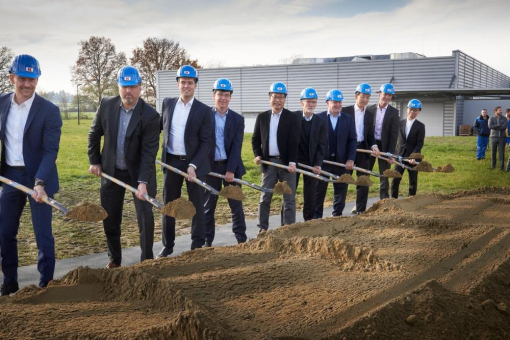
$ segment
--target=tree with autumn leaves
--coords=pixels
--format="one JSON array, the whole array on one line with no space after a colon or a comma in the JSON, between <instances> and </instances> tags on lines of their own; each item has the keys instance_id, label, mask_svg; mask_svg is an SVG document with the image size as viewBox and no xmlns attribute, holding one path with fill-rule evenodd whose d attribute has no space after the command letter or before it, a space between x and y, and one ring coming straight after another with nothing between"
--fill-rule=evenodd
<instances>
[{"instance_id":1,"label":"tree with autumn leaves","mask_svg":"<svg viewBox=\"0 0 510 340\"><path fill-rule=\"evenodd\" d=\"M126 55L122 52L117 52L114 45L109 38L92 36L89 40L80 42L80 49L76 65L71 68L73 82L80 85L80 96L84 96L97 109L102 97L117 94L116 76L119 69L127 64ZM199 69L198 61L190 59L185 49L172 40L153 38L148 38L143 42L143 46L133 49L133 55L130 60L131 65L138 68L143 80L142 89L143 87L142 98L151 105L156 106L156 71L175 69L185 64L190 64Z\"/></svg>"}]
</instances>

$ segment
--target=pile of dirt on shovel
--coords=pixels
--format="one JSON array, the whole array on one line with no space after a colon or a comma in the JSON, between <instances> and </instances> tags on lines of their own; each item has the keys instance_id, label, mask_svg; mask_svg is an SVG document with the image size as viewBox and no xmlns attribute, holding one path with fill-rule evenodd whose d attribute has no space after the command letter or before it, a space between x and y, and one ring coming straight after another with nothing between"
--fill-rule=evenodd
<instances>
[{"instance_id":1,"label":"pile of dirt on shovel","mask_svg":"<svg viewBox=\"0 0 510 340\"><path fill-rule=\"evenodd\" d=\"M402 178L401 174L398 172L392 169L385 169L382 175L385 177L390 178Z\"/></svg>"},{"instance_id":2,"label":"pile of dirt on shovel","mask_svg":"<svg viewBox=\"0 0 510 340\"><path fill-rule=\"evenodd\" d=\"M428 172L433 172L434 170L431 164L425 161L421 161L414 169L415 171Z\"/></svg>"},{"instance_id":3,"label":"pile of dirt on shovel","mask_svg":"<svg viewBox=\"0 0 510 340\"><path fill-rule=\"evenodd\" d=\"M225 197L228 198L241 201L245 198L244 194L240 186L232 185L226 185L219 193L220 195Z\"/></svg>"},{"instance_id":4,"label":"pile of dirt on shovel","mask_svg":"<svg viewBox=\"0 0 510 340\"><path fill-rule=\"evenodd\" d=\"M104 220L107 216L106 211L100 206L96 204L89 202L83 202L71 208L65 216L67 218L88 222L96 222Z\"/></svg>"},{"instance_id":5,"label":"pile of dirt on shovel","mask_svg":"<svg viewBox=\"0 0 510 340\"><path fill-rule=\"evenodd\" d=\"M287 182L288 181L283 181L276 183L276 184L273 189L273 193L278 194L292 194L292 190L289 186Z\"/></svg>"},{"instance_id":6,"label":"pile of dirt on shovel","mask_svg":"<svg viewBox=\"0 0 510 340\"><path fill-rule=\"evenodd\" d=\"M371 186L373 185L371 181L369 176L362 175L357 178L356 184L362 186Z\"/></svg>"},{"instance_id":7,"label":"pile of dirt on shovel","mask_svg":"<svg viewBox=\"0 0 510 340\"><path fill-rule=\"evenodd\" d=\"M161 210L162 214L168 215L173 217L177 219L190 219L196 214L196 210L192 202L182 197L181 197L165 205Z\"/></svg>"},{"instance_id":8,"label":"pile of dirt on shovel","mask_svg":"<svg viewBox=\"0 0 510 340\"><path fill-rule=\"evenodd\" d=\"M510 188L483 188L444 195L418 195L410 198L381 200L363 214L352 217L340 216L314 220L281 227L275 230L273 225L262 235L245 243L233 246L204 248L186 252L179 256L145 261L133 266L114 269L94 269L79 267L42 290L34 286L25 287L13 296L0 298L0 339L237 339L242 340L263 339L510 339L510 227L508 223L510 219Z\"/></svg>"},{"instance_id":9,"label":"pile of dirt on shovel","mask_svg":"<svg viewBox=\"0 0 510 340\"><path fill-rule=\"evenodd\" d=\"M356 184L356 180L351 176L353 175L347 174L343 174L336 180L339 182L350 184Z\"/></svg>"}]
</instances>

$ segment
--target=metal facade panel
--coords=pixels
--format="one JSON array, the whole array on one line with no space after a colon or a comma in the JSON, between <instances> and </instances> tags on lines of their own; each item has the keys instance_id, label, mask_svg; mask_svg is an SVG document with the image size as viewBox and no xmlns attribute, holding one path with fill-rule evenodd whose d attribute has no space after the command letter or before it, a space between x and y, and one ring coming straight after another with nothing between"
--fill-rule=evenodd
<instances>
[{"instance_id":1,"label":"metal facade panel","mask_svg":"<svg viewBox=\"0 0 510 340\"><path fill-rule=\"evenodd\" d=\"M246 67L241 68L242 88L242 97L243 99L242 112L258 113L270 109L268 96L270 85L275 82L284 82L288 87L288 80L287 73L288 69L287 65L280 65L276 66L268 66Z\"/></svg>"},{"instance_id":2,"label":"metal facade panel","mask_svg":"<svg viewBox=\"0 0 510 340\"><path fill-rule=\"evenodd\" d=\"M460 51L453 51L458 57L458 66L459 70L458 81L458 88L506 88L510 87L510 77L498 71Z\"/></svg>"},{"instance_id":3,"label":"metal facade panel","mask_svg":"<svg viewBox=\"0 0 510 340\"><path fill-rule=\"evenodd\" d=\"M196 98L208 106L214 106L213 94L212 89L215 81L219 78L228 78L231 82L234 90L229 107L236 112L241 112L242 94L241 78L240 75L241 73L239 68L221 68L217 69L209 69L205 70L199 69L198 72L199 80L197 89L195 93Z\"/></svg>"},{"instance_id":4,"label":"metal facade panel","mask_svg":"<svg viewBox=\"0 0 510 340\"><path fill-rule=\"evenodd\" d=\"M455 105L455 101L453 100L449 100L444 102L443 115L443 136L455 136L456 127L454 125Z\"/></svg>"}]
</instances>

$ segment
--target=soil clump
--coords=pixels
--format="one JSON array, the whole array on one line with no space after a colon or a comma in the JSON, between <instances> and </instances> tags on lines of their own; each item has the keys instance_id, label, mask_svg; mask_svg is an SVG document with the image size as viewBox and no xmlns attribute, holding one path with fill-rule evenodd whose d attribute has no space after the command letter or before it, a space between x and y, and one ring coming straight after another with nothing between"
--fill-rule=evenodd
<instances>
[{"instance_id":1,"label":"soil clump","mask_svg":"<svg viewBox=\"0 0 510 340\"><path fill-rule=\"evenodd\" d=\"M418 165L414 167L414 171L429 172L433 172L434 170L434 169L431 164L425 161L421 161Z\"/></svg>"},{"instance_id":2,"label":"soil clump","mask_svg":"<svg viewBox=\"0 0 510 340\"><path fill-rule=\"evenodd\" d=\"M371 186L373 185L369 177L370 176L362 175L361 176L360 175L356 181L356 185L365 186Z\"/></svg>"},{"instance_id":3,"label":"soil clump","mask_svg":"<svg viewBox=\"0 0 510 340\"><path fill-rule=\"evenodd\" d=\"M385 169L382 175L383 177L392 178L402 178L401 174L398 172L392 169Z\"/></svg>"},{"instance_id":4,"label":"soil clump","mask_svg":"<svg viewBox=\"0 0 510 340\"><path fill-rule=\"evenodd\" d=\"M190 219L196 214L196 210L192 202L185 198L181 197L168 203L162 207L161 212L163 214L173 217L177 219Z\"/></svg>"},{"instance_id":5,"label":"soil clump","mask_svg":"<svg viewBox=\"0 0 510 340\"><path fill-rule=\"evenodd\" d=\"M438 166L435 170L435 172L438 172L451 173L455 171L455 169L451 164L447 164L443 166Z\"/></svg>"},{"instance_id":6,"label":"soil clump","mask_svg":"<svg viewBox=\"0 0 510 340\"><path fill-rule=\"evenodd\" d=\"M337 182L340 182L350 184L356 184L356 180L351 176L353 175L347 174L342 174L337 180Z\"/></svg>"},{"instance_id":7,"label":"soil clump","mask_svg":"<svg viewBox=\"0 0 510 340\"><path fill-rule=\"evenodd\" d=\"M67 218L73 219L86 222L98 222L104 220L108 216L105 210L100 206L96 204L89 202L82 202L74 207L70 208L68 212L65 216Z\"/></svg>"},{"instance_id":8,"label":"soil clump","mask_svg":"<svg viewBox=\"0 0 510 340\"><path fill-rule=\"evenodd\" d=\"M278 194L292 194L292 189L291 189L286 181L277 182L273 189L273 193Z\"/></svg>"},{"instance_id":9,"label":"soil clump","mask_svg":"<svg viewBox=\"0 0 510 340\"><path fill-rule=\"evenodd\" d=\"M243 192L240 186L232 185L226 185L218 194L227 198L242 201L245 197Z\"/></svg>"}]
</instances>

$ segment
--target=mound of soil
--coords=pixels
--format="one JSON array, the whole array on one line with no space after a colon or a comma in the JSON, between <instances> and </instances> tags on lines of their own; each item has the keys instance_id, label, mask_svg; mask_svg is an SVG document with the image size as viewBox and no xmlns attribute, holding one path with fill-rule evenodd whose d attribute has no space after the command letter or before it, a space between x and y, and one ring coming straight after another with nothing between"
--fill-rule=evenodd
<instances>
[{"instance_id":1,"label":"mound of soil","mask_svg":"<svg viewBox=\"0 0 510 340\"><path fill-rule=\"evenodd\" d=\"M443 166L438 166L435 170L435 172L438 172L451 173L455 171L455 169L451 164L447 164Z\"/></svg>"},{"instance_id":2,"label":"mound of soil","mask_svg":"<svg viewBox=\"0 0 510 340\"><path fill-rule=\"evenodd\" d=\"M242 201L245 197L241 187L234 185L226 185L218 194L227 198Z\"/></svg>"},{"instance_id":3,"label":"mound of soil","mask_svg":"<svg viewBox=\"0 0 510 340\"><path fill-rule=\"evenodd\" d=\"M356 185L365 186L371 186L373 185L371 181L370 180L369 176L362 175L361 177L360 175L356 181Z\"/></svg>"},{"instance_id":4,"label":"mound of soil","mask_svg":"<svg viewBox=\"0 0 510 340\"><path fill-rule=\"evenodd\" d=\"M82 202L74 207L70 208L68 212L65 216L67 218L88 222L98 222L104 220L108 216L105 210L100 206L96 204L89 202Z\"/></svg>"},{"instance_id":5,"label":"mound of soil","mask_svg":"<svg viewBox=\"0 0 510 340\"><path fill-rule=\"evenodd\" d=\"M343 174L336 180L339 182L350 184L356 185L356 180L351 176L353 175L347 174Z\"/></svg>"},{"instance_id":6,"label":"mound of soil","mask_svg":"<svg viewBox=\"0 0 510 340\"><path fill-rule=\"evenodd\" d=\"M433 172L434 170L434 169L431 164L425 161L421 161L414 169L415 171L428 172Z\"/></svg>"},{"instance_id":7,"label":"mound of soil","mask_svg":"<svg viewBox=\"0 0 510 340\"><path fill-rule=\"evenodd\" d=\"M425 158L424 155L423 155L420 153L411 153L408 158L413 159L423 159Z\"/></svg>"},{"instance_id":8,"label":"mound of soil","mask_svg":"<svg viewBox=\"0 0 510 340\"><path fill-rule=\"evenodd\" d=\"M196 214L196 210L192 202L182 197L168 203L161 209L161 213L178 219L190 219Z\"/></svg>"},{"instance_id":9,"label":"mound of soil","mask_svg":"<svg viewBox=\"0 0 510 340\"><path fill-rule=\"evenodd\" d=\"M421 195L399 200L386 199L376 203L364 214L353 217L334 217L300 223L269 231L246 243L235 246L197 249L172 258L145 261L137 265L111 270L79 267L42 290L35 286L26 287L13 296L0 298L0 339L45 338L50 339L381 339L510 339L510 235L509 218L510 188L485 188L447 195Z\"/></svg>"},{"instance_id":10,"label":"mound of soil","mask_svg":"<svg viewBox=\"0 0 510 340\"><path fill-rule=\"evenodd\" d=\"M387 169L382 173L383 177L392 178L402 178L401 174L398 172L392 169Z\"/></svg>"},{"instance_id":11,"label":"mound of soil","mask_svg":"<svg viewBox=\"0 0 510 340\"><path fill-rule=\"evenodd\" d=\"M292 189L291 189L286 181L276 183L273 189L273 193L278 194L292 194Z\"/></svg>"}]
</instances>

